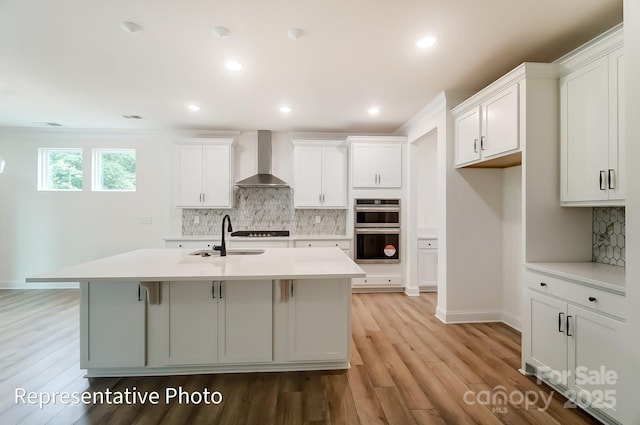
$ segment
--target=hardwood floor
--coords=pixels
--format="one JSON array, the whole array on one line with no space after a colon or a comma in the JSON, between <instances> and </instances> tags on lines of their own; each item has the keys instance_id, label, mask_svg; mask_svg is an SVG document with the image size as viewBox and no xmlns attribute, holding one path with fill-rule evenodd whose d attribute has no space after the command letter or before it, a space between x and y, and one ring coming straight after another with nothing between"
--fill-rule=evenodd
<instances>
[{"instance_id":1,"label":"hardwood floor","mask_svg":"<svg viewBox=\"0 0 640 425\"><path fill-rule=\"evenodd\" d=\"M562 424L591 424L597 422L579 409L564 407L565 399L517 372L520 362L520 335L509 327L496 323L445 325L435 318L435 294L408 297L402 294L356 294L353 298L353 338L351 368L347 371L233 374L159 377L87 379L79 368L78 328L79 294L78 290L0 290L0 423L5 424L284 424L363 424ZM52 403L39 406L15 401L18 388L39 393L126 391L161 393L159 404L94 404ZM164 402L165 389L180 387L188 394L201 393L205 388L223 393L223 404Z\"/></svg>"}]
</instances>

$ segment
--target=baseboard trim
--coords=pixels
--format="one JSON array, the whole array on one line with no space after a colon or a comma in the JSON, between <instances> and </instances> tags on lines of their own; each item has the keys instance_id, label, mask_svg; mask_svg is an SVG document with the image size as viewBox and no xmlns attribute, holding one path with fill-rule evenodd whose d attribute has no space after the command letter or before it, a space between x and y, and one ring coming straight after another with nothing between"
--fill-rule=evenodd
<instances>
[{"instance_id":1,"label":"baseboard trim","mask_svg":"<svg viewBox=\"0 0 640 425\"><path fill-rule=\"evenodd\" d=\"M521 320L514 316L500 311L492 310L448 311L446 311L438 306L437 306L435 316L442 322L446 324L478 323L495 322L500 322L510 327L519 332L521 332Z\"/></svg>"},{"instance_id":2,"label":"baseboard trim","mask_svg":"<svg viewBox=\"0 0 640 425\"><path fill-rule=\"evenodd\" d=\"M508 326L520 332L521 332L521 319L509 313L503 313L502 315L502 319L501 321Z\"/></svg>"},{"instance_id":3,"label":"baseboard trim","mask_svg":"<svg viewBox=\"0 0 640 425\"><path fill-rule=\"evenodd\" d=\"M404 291L405 295L410 296L416 296L414 297L420 296L420 291L418 287L406 287Z\"/></svg>"}]
</instances>

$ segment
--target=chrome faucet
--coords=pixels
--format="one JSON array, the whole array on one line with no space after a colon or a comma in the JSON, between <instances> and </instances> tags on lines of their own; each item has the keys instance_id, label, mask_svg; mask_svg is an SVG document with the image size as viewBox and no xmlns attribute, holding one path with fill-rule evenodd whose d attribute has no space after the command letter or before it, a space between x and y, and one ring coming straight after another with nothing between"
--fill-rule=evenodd
<instances>
[{"instance_id":1,"label":"chrome faucet","mask_svg":"<svg viewBox=\"0 0 640 425\"><path fill-rule=\"evenodd\" d=\"M230 216L228 214L223 217L222 222L221 241L221 245L212 247L214 251L220 251L220 256L226 256L227 254L226 250L225 237L225 228L224 224L226 219L228 222L227 232L232 232L233 230L232 228Z\"/></svg>"}]
</instances>

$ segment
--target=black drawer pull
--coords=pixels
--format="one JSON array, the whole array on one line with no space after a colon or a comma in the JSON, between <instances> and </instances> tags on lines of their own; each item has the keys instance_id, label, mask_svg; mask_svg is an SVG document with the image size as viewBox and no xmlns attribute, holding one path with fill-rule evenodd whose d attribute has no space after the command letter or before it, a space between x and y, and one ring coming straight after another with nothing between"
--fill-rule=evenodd
<instances>
[{"instance_id":1,"label":"black drawer pull","mask_svg":"<svg viewBox=\"0 0 640 425\"><path fill-rule=\"evenodd\" d=\"M590 296L589 298L588 296L588 300L591 302L594 302L598 300L594 297Z\"/></svg>"},{"instance_id":2,"label":"black drawer pull","mask_svg":"<svg viewBox=\"0 0 640 425\"><path fill-rule=\"evenodd\" d=\"M559 312L558 317L558 332L563 333L564 331L562 329L562 315L564 314L563 312Z\"/></svg>"},{"instance_id":3,"label":"black drawer pull","mask_svg":"<svg viewBox=\"0 0 640 425\"><path fill-rule=\"evenodd\" d=\"M570 319L573 317L570 315L569 314L566 318L566 335L569 336L573 336L573 334L570 334Z\"/></svg>"},{"instance_id":4,"label":"black drawer pull","mask_svg":"<svg viewBox=\"0 0 640 425\"><path fill-rule=\"evenodd\" d=\"M546 287L548 285L544 282L540 282L540 286L542 287Z\"/></svg>"}]
</instances>

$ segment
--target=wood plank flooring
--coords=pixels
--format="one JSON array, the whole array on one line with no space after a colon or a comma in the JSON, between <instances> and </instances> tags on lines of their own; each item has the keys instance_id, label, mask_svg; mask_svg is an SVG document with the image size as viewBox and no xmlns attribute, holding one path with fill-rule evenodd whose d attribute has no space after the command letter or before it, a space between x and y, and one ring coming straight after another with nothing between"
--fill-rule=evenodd
<instances>
[{"instance_id":1,"label":"wood plank flooring","mask_svg":"<svg viewBox=\"0 0 640 425\"><path fill-rule=\"evenodd\" d=\"M351 368L347 371L233 374L160 377L87 379L79 368L78 328L79 294L78 290L0 290L0 424L274 424L283 425L396 424L401 425L446 424L592 424L597 422L579 409L564 407L565 399L517 372L520 362L520 334L508 327L497 323L445 325L435 318L435 294L408 297L402 294L355 294L352 305L353 338ZM47 404L41 407L15 402L16 388L38 392L126 391L134 389L141 392L157 391L162 395L159 404ZM223 404L164 403L165 388L180 388L188 392L220 391L224 398Z\"/></svg>"}]
</instances>

